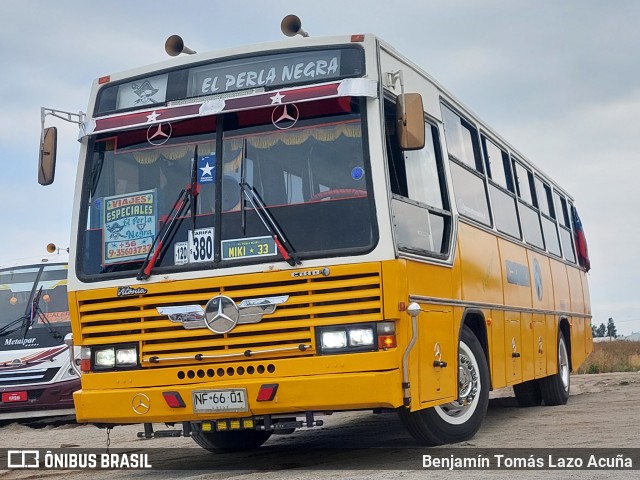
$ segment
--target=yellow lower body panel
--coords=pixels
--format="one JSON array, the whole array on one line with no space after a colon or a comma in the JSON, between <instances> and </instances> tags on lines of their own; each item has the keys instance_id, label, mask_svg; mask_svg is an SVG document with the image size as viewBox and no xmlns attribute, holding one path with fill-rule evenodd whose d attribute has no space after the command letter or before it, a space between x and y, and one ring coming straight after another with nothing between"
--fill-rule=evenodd
<instances>
[{"instance_id":1,"label":"yellow lower body panel","mask_svg":"<svg viewBox=\"0 0 640 480\"><path fill-rule=\"evenodd\" d=\"M400 407L402 403L401 375L399 369L381 372L349 373L246 380L234 380L154 387L99 390L79 390L74 393L77 422L100 423L137 423L199 421L222 418L244 417L271 414L285 414L309 411L333 411ZM193 404L192 391L230 389L245 388L247 395L247 412L195 413ZM257 401L260 387L266 384L278 384L276 396L272 401ZM163 392L178 392L186 407L170 408L163 396Z\"/></svg>"}]
</instances>

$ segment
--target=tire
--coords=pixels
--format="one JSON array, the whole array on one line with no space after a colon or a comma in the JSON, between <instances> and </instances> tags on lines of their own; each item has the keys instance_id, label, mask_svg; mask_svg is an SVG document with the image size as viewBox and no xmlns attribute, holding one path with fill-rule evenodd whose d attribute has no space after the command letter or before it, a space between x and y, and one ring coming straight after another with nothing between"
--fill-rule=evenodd
<instances>
[{"instance_id":1,"label":"tire","mask_svg":"<svg viewBox=\"0 0 640 480\"><path fill-rule=\"evenodd\" d=\"M198 430L192 432L192 439L201 447L211 452L219 453L254 449L258 448L268 440L272 433L263 431L249 430L221 432L205 432Z\"/></svg>"},{"instance_id":2,"label":"tire","mask_svg":"<svg viewBox=\"0 0 640 480\"><path fill-rule=\"evenodd\" d=\"M563 405L567 403L570 391L570 363L566 340L563 333L559 330L558 337L558 371L556 374L543 378L539 380L542 397L545 405L550 406Z\"/></svg>"},{"instance_id":3,"label":"tire","mask_svg":"<svg viewBox=\"0 0 640 480\"><path fill-rule=\"evenodd\" d=\"M542 395L539 382L538 380L532 380L519 384L513 385L513 388L517 402L520 407L529 407L540 406L542 402Z\"/></svg>"},{"instance_id":4,"label":"tire","mask_svg":"<svg viewBox=\"0 0 640 480\"><path fill-rule=\"evenodd\" d=\"M490 377L485 355L479 342L473 333L467 326L462 326L458 354L459 395L463 400L462 404L457 400L447 404L411 412L405 408L399 409L400 416L406 428L419 444L427 446L433 446L460 442L472 438L480 427L488 408Z\"/></svg>"}]
</instances>

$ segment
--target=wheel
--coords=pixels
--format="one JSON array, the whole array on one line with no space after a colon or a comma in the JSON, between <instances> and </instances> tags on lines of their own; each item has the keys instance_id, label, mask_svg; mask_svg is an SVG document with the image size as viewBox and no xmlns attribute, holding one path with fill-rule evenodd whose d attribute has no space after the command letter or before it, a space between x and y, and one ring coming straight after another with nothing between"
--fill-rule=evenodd
<instances>
[{"instance_id":1,"label":"wheel","mask_svg":"<svg viewBox=\"0 0 640 480\"><path fill-rule=\"evenodd\" d=\"M556 374L540 379L540 388L542 397L544 404L548 406L563 405L567 403L570 391L570 369L569 356L566 341L564 334L560 331L558 335L558 370Z\"/></svg>"},{"instance_id":2,"label":"wheel","mask_svg":"<svg viewBox=\"0 0 640 480\"><path fill-rule=\"evenodd\" d=\"M517 402L520 407L532 407L541 405L542 401L542 396L538 379L514 385L513 388Z\"/></svg>"},{"instance_id":3,"label":"wheel","mask_svg":"<svg viewBox=\"0 0 640 480\"><path fill-rule=\"evenodd\" d=\"M432 446L459 442L472 438L479 428L485 416L487 410L489 397L489 371L483 349L474 334L466 325L462 327L458 353L459 399L453 402L431 408L410 412L403 407L400 411L400 416L409 433L422 445Z\"/></svg>"},{"instance_id":4,"label":"wheel","mask_svg":"<svg viewBox=\"0 0 640 480\"><path fill-rule=\"evenodd\" d=\"M332 189L324 191L317 193L308 199L309 202L318 201L329 198L338 198L361 197L366 197L367 193L365 190L345 188L346 189Z\"/></svg>"},{"instance_id":5,"label":"wheel","mask_svg":"<svg viewBox=\"0 0 640 480\"><path fill-rule=\"evenodd\" d=\"M227 452L254 449L258 448L268 440L272 433L271 431L266 432L264 431L248 430L221 432L205 432L195 429L192 433L192 438L198 445L207 450L213 452Z\"/></svg>"}]
</instances>

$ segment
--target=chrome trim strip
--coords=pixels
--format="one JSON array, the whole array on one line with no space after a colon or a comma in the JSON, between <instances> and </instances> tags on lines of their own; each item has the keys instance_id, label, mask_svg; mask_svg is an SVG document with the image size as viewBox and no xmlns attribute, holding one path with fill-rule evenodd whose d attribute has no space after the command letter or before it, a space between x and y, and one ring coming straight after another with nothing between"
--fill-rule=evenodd
<instances>
[{"instance_id":1,"label":"chrome trim strip","mask_svg":"<svg viewBox=\"0 0 640 480\"><path fill-rule=\"evenodd\" d=\"M473 307L481 309L489 309L516 312L539 314L553 315L571 317L592 318L592 314L587 314L575 312L550 310L538 309L526 307L520 307L509 305L494 304L490 303L468 301L435 297L430 297L418 295L409 295L409 301L421 304L431 304L444 305L456 307Z\"/></svg>"},{"instance_id":2,"label":"chrome trim strip","mask_svg":"<svg viewBox=\"0 0 640 480\"><path fill-rule=\"evenodd\" d=\"M271 353L275 353L298 350L303 352L312 348L312 345L301 344L295 347L290 347L274 349L251 351L253 350L248 349L244 352L218 355L207 355L197 354L193 356L169 357L165 357L151 356L141 361L144 363L157 363L169 361L194 360L200 361L207 359L217 359L239 357L249 358L260 354Z\"/></svg>"}]
</instances>

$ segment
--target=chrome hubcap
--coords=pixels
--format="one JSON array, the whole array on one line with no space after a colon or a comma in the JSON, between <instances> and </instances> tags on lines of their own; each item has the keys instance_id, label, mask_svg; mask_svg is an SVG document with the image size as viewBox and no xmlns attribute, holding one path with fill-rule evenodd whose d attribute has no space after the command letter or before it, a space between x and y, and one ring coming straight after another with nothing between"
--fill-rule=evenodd
<instances>
[{"instance_id":1,"label":"chrome hubcap","mask_svg":"<svg viewBox=\"0 0 640 480\"><path fill-rule=\"evenodd\" d=\"M565 391L568 391L569 387L569 381L570 376L568 355L565 342L560 340L558 350L558 365L560 377Z\"/></svg>"},{"instance_id":2,"label":"chrome hubcap","mask_svg":"<svg viewBox=\"0 0 640 480\"><path fill-rule=\"evenodd\" d=\"M467 353L461 349L459 356L459 400L436 407L441 409L447 415L453 417L458 417L463 415L472 407L478 393L480 387L477 367Z\"/></svg>"}]
</instances>

